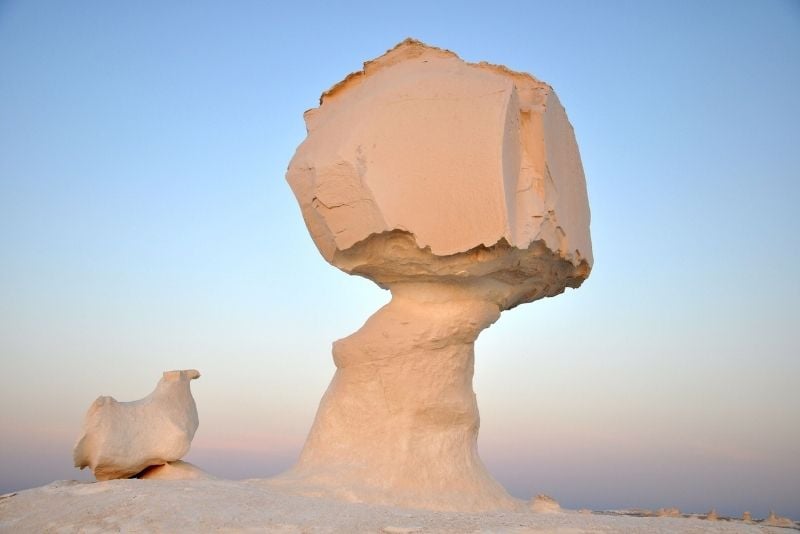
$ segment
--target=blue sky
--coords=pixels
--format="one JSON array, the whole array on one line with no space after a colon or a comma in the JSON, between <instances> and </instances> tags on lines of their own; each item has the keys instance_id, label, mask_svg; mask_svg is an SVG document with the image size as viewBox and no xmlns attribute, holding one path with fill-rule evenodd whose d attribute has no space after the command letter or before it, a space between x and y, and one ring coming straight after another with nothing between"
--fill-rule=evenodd
<instances>
[{"instance_id":1,"label":"blue sky","mask_svg":"<svg viewBox=\"0 0 800 534\"><path fill-rule=\"evenodd\" d=\"M548 492L570 507L662 507L766 515L769 509L800 519L800 403L796 391L800 367L798 241L800 85L800 4L791 0L756 2L464 2L222 3L0 2L0 492L86 475L71 468L71 449L87 406L100 393L131 401L148 393L164 369L198 368L204 376L193 385L202 421L189 458L222 477L266 476L287 467L297 455L333 369L329 343L356 330L389 296L370 283L327 266L312 244L283 173L305 132L302 115L325 89L408 36L454 51L468 61L486 60L529 72L554 86L574 125L587 175L596 266L583 288L509 311L478 340L475 385L482 413L480 453L494 475L519 497Z\"/></svg>"}]
</instances>

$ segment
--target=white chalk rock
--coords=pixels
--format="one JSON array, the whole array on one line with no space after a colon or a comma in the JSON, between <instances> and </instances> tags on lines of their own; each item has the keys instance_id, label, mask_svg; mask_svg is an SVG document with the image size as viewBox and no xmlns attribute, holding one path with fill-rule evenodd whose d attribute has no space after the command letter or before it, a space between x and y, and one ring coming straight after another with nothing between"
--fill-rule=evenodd
<instances>
[{"instance_id":1,"label":"white chalk rock","mask_svg":"<svg viewBox=\"0 0 800 534\"><path fill-rule=\"evenodd\" d=\"M145 398L131 402L119 402L108 396L101 396L92 404L86 415L82 434L74 448L73 455L75 466L81 468L90 467L98 481L134 476L148 467L178 460L187 453L199 423L196 405L190 390L190 381L201 376L197 370L165 371L155 390Z\"/></svg>"},{"instance_id":2,"label":"white chalk rock","mask_svg":"<svg viewBox=\"0 0 800 534\"><path fill-rule=\"evenodd\" d=\"M445 510L523 509L526 504L511 497L488 473L477 454L478 412L473 388L474 340L507 309L579 286L590 273L592 258L585 180L572 127L552 88L530 76L497 65L467 63L451 52L408 39L322 94L320 107L305 113L308 135L290 163L287 176L313 240L326 260L346 272L363 276L392 291L392 301L371 317L359 331L334 343L333 354L337 371L321 403L298 464L278 480L316 494L329 494L350 500Z\"/></svg>"},{"instance_id":3,"label":"white chalk rock","mask_svg":"<svg viewBox=\"0 0 800 534\"><path fill-rule=\"evenodd\" d=\"M561 508L558 502L553 498L544 494L539 494L531 500L530 508L533 512L540 513L561 513Z\"/></svg>"},{"instance_id":4,"label":"white chalk rock","mask_svg":"<svg viewBox=\"0 0 800 534\"><path fill-rule=\"evenodd\" d=\"M768 517L764 522L768 525L779 527L797 527L793 520L786 517L778 516L772 509Z\"/></svg>"},{"instance_id":5,"label":"white chalk rock","mask_svg":"<svg viewBox=\"0 0 800 534\"><path fill-rule=\"evenodd\" d=\"M411 234L417 247L439 257L502 244L524 250L536 241L580 271L571 282L579 285L592 263L588 204L584 175L572 127L552 87L528 75L495 65L467 63L451 52L408 39L376 60L365 63L363 72L354 73L322 95L320 107L306 112L308 136L291 161L287 178L298 199L313 239L326 259L346 271L363 274L352 259L338 256L366 239L386 232L401 231ZM414 265L394 267L412 271Z\"/></svg>"}]
</instances>

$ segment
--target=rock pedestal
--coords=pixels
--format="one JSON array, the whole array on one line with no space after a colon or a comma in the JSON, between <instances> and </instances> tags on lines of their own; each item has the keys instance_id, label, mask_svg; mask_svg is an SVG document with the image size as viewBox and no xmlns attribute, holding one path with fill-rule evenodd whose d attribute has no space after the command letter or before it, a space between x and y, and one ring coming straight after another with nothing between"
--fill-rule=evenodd
<instances>
[{"instance_id":1,"label":"rock pedestal","mask_svg":"<svg viewBox=\"0 0 800 534\"><path fill-rule=\"evenodd\" d=\"M334 344L335 377L321 403L317 417L295 473L310 482L333 488L339 496L364 501L392 502L399 505L420 506L423 494L425 507L450 508L455 501L468 508L506 508L512 504L504 489L491 478L478 457L476 446L479 424L478 408L472 386L474 359L474 342L480 331L500 317L496 303L475 296L457 285L429 283L421 287L413 285L394 287L392 301L374 314L360 330Z\"/></svg>"},{"instance_id":2,"label":"rock pedestal","mask_svg":"<svg viewBox=\"0 0 800 534\"><path fill-rule=\"evenodd\" d=\"M472 386L475 338L507 309L578 286L588 276L592 261L585 181L572 129L551 87L527 75L494 65L465 63L452 53L408 39L322 95L321 106L306 113L308 135L290 164L287 175L313 239L325 259L347 273L366 277L392 292L392 301L372 316L358 332L333 344L337 371L321 405L298 464L277 481L296 483L311 493L331 494L351 500L448 510L510 509L521 506L488 473L477 455L478 409Z\"/></svg>"}]
</instances>

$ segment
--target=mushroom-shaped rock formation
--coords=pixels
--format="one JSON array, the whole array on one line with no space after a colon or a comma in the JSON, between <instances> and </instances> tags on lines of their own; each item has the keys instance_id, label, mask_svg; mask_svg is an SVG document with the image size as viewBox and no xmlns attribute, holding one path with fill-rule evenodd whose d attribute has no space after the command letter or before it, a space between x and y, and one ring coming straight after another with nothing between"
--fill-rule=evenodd
<instances>
[{"instance_id":1,"label":"mushroom-shaped rock formation","mask_svg":"<svg viewBox=\"0 0 800 534\"><path fill-rule=\"evenodd\" d=\"M507 309L579 286L590 272L592 259L585 180L573 130L551 86L498 65L465 63L456 54L408 39L322 94L320 106L305 113L308 134L289 165L287 176L315 244L328 262L348 273L366 277L392 292L392 299L353 334L334 343L333 356L337 371L324 397L297 465L278 480L302 484L311 491L362 501L448 510L508 509L522 507L489 474L477 455L478 411L472 384L475 339Z\"/></svg>"},{"instance_id":2,"label":"mushroom-shaped rock formation","mask_svg":"<svg viewBox=\"0 0 800 534\"><path fill-rule=\"evenodd\" d=\"M90 467L98 481L131 477L152 466L179 460L187 453L199 423L196 405L190 390L190 381L201 376L197 370L165 371L154 392L142 399L130 402L119 402L108 396L98 397L90 407L85 418L82 434L74 448L73 455L75 466L81 468Z\"/></svg>"}]
</instances>

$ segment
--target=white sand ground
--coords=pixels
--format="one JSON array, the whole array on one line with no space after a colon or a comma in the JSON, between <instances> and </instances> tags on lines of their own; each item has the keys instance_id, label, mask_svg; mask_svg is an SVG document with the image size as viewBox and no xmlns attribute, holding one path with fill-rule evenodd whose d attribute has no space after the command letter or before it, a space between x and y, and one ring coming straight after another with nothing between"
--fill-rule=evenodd
<instances>
[{"instance_id":1,"label":"white sand ground","mask_svg":"<svg viewBox=\"0 0 800 534\"><path fill-rule=\"evenodd\" d=\"M621 514L566 511L561 513L499 512L489 513L437 512L352 503L307 496L292 495L264 480L231 481L219 480L148 480L127 479L93 483L62 481L0 497L0 531L56 533L67 532L278 532L282 533L307 532L392 532L396 533L549 532L565 534L600 533L756 533L789 534L800 530L800 525L782 527L731 520L708 521L697 517L639 517Z\"/></svg>"}]
</instances>

